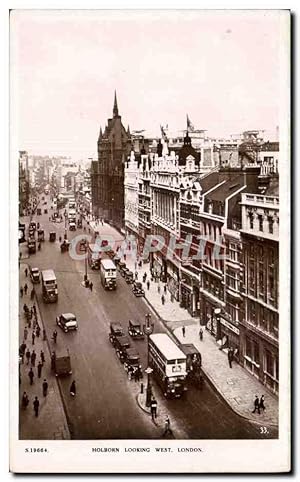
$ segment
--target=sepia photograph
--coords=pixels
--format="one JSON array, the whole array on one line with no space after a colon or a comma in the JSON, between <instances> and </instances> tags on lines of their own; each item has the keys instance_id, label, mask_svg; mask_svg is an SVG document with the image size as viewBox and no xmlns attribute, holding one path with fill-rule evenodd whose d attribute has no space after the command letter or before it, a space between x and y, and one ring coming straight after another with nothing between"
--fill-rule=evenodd
<instances>
[{"instance_id":1,"label":"sepia photograph","mask_svg":"<svg viewBox=\"0 0 300 482\"><path fill-rule=\"evenodd\" d=\"M79 471L79 467L92 472L164 472L289 471L290 418L290 267L290 109L290 12L286 10L16 10L10 11L10 96L11 294L11 464L18 472ZM224 466L213 466L226 458Z\"/></svg>"}]
</instances>

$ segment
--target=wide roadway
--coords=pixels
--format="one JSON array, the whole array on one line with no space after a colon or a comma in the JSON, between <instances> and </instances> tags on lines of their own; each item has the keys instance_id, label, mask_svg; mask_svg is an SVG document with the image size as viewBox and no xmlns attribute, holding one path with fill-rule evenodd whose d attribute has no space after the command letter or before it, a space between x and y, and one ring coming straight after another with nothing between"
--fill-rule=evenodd
<instances>
[{"instance_id":1,"label":"wide roadway","mask_svg":"<svg viewBox=\"0 0 300 482\"><path fill-rule=\"evenodd\" d=\"M41 269L53 268L57 277L59 294L57 303L46 304L42 301L41 286L37 287L38 302L51 349L56 349L57 355L70 353L73 373L70 377L59 379L62 398L71 433L72 439L148 439L161 437L161 433L151 421L150 417L138 407L136 399L136 388L133 381L128 381L125 371L120 363L108 338L110 322L121 322L126 332L129 318L143 321L150 308L143 299L134 297L131 290L122 277L118 275L118 286L116 292L105 291L101 285L99 271L92 271L88 266L88 277L93 283L93 292L82 286L85 269L84 261L75 260L67 253L61 253L58 238L65 233L64 223L56 224L49 221L49 214L35 217L45 230L45 241L40 252L30 256L28 263ZM202 391L190 388L185 398L180 400L165 400L158 387L154 386L159 408L163 406L181 438L208 439L261 438L260 429L237 415L231 410L213 388L206 384ZM56 316L64 312L72 312L76 314L79 325L78 331L65 334L55 323ZM146 341L135 341L136 346L141 356L142 367L146 368L147 352ZM167 332L165 327L152 312L152 317L156 332ZM69 390L72 379L77 381L77 394L75 398L70 396ZM88 233L87 229L73 232L68 231L68 238ZM52 229L57 232L57 242L49 243L49 233ZM113 229L105 225L99 229L107 234L116 233ZM51 339L54 328L59 332L56 346ZM269 438L277 435L269 433Z\"/></svg>"}]
</instances>

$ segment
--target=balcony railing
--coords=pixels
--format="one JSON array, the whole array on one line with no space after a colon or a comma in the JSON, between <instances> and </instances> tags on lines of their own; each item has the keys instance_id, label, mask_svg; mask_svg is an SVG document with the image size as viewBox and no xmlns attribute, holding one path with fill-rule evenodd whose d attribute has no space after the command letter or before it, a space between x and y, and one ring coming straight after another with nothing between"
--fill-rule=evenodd
<instances>
[{"instance_id":1,"label":"balcony railing","mask_svg":"<svg viewBox=\"0 0 300 482\"><path fill-rule=\"evenodd\" d=\"M252 194L242 194L242 203L253 204L262 204L275 205L279 205L279 197L271 196L267 196Z\"/></svg>"}]
</instances>

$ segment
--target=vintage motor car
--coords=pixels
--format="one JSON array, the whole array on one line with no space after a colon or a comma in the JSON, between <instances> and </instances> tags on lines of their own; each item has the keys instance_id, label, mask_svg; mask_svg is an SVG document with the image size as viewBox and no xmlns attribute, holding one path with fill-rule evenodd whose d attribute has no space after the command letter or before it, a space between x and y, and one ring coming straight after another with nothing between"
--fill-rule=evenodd
<instances>
[{"instance_id":1,"label":"vintage motor car","mask_svg":"<svg viewBox=\"0 0 300 482\"><path fill-rule=\"evenodd\" d=\"M64 313L59 316L56 317L56 324L63 329L66 333L71 330L76 330L78 329L78 325L76 317L73 313Z\"/></svg>"},{"instance_id":2,"label":"vintage motor car","mask_svg":"<svg viewBox=\"0 0 300 482\"><path fill-rule=\"evenodd\" d=\"M43 229L39 229L38 232L38 241L44 241L44 236L45 234Z\"/></svg>"},{"instance_id":3,"label":"vintage motor car","mask_svg":"<svg viewBox=\"0 0 300 482\"><path fill-rule=\"evenodd\" d=\"M110 329L109 338L110 342L115 346L116 338L124 335L123 329L121 324L119 323L111 323L110 325Z\"/></svg>"},{"instance_id":4,"label":"vintage motor car","mask_svg":"<svg viewBox=\"0 0 300 482\"><path fill-rule=\"evenodd\" d=\"M30 268L30 278L32 282L32 283L37 284L35 283L40 283L40 272L38 268L34 267L32 268Z\"/></svg>"},{"instance_id":5,"label":"vintage motor car","mask_svg":"<svg viewBox=\"0 0 300 482\"><path fill-rule=\"evenodd\" d=\"M196 347L192 344L181 344L180 348L186 356L187 380L193 384L201 388L201 384L203 381L202 372L201 374L202 359L201 354Z\"/></svg>"},{"instance_id":6,"label":"vintage motor car","mask_svg":"<svg viewBox=\"0 0 300 482\"><path fill-rule=\"evenodd\" d=\"M85 239L81 239L83 240L80 240L79 245L79 250L83 252L87 251L86 250L87 245L87 241Z\"/></svg>"},{"instance_id":7,"label":"vintage motor car","mask_svg":"<svg viewBox=\"0 0 300 482\"><path fill-rule=\"evenodd\" d=\"M29 229L33 229L35 232L36 228L36 223L32 221L31 223L30 221L29 228Z\"/></svg>"},{"instance_id":8,"label":"vintage motor car","mask_svg":"<svg viewBox=\"0 0 300 482\"><path fill-rule=\"evenodd\" d=\"M126 276L128 272L130 272L129 268L126 267L122 269L120 273L122 277L124 277L126 280Z\"/></svg>"},{"instance_id":9,"label":"vintage motor car","mask_svg":"<svg viewBox=\"0 0 300 482\"><path fill-rule=\"evenodd\" d=\"M119 262L118 267L121 275L123 274L121 273L125 270L123 269L127 269L126 264L127 263L120 261L122 262Z\"/></svg>"},{"instance_id":10,"label":"vintage motor car","mask_svg":"<svg viewBox=\"0 0 300 482\"><path fill-rule=\"evenodd\" d=\"M53 231L49 233L49 241L51 242L55 242L56 240L56 232Z\"/></svg>"},{"instance_id":11,"label":"vintage motor car","mask_svg":"<svg viewBox=\"0 0 300 482\"><path fill-rule=\"evenodd\" d=\"M116 266L119 266L120 261L121 263L121 258L116 254L114 258L114 262Z\"/></svg>"},{"instance_id":12,"label":"vintage motor car","mask_svg":"<svg viewBox=\"0 0 300 482\"><path fill-rule=\"evenodd\" d=\"M134 282L134 275L132 271L128 270L129 271L126 271L124 276L126 283L131 284Z\"/></svg>"},{"instance_id":13,"label":"vintage motor car","mask_svg":"<svg viewBox=\"0 0 300 482\"><path fill-rule=\"evenodd\" d=\"M68 355L66 356L55 356L54 360L53 360L55 376L57 377L60 376L67 376L72 374L71 361L70 356Z\"/></svg>"},{"instance_id":14,"label":"vintage motor car","mask_svg":"<svg viewBox=\"0 0 300 482\"><path fill-rule=\"evenodd\" d=\"M140 360L140 356L138 352L135 348L131 347L130 348L126 348L124 351L124 368L127 372L131 369L141 369Z\"/></svg>"},{"instance_id":15,"label":"vintage motor car","mask_svg":"<svg viewBox=\"0 0 300 482\"><path fill-rule=\"evenodd\" d=\"M128 333L132 338L139 339L144 339L144 334L142 330L141 324L137 321L129 320Z\"/></svg>"},{"instance_id":16,"label":"vintage motor car","mask_svg":"<svg viewBox=\"0 0 300 482\"><path fill-rule=\"evenodd\" d=\"M69 251L70 243L66 238L62 243L60 247L62 253L65 252Z\"/></svg>"},{"instance_id":17,"label":"vintage motor car","mask_svg":"<svg viewBox=\"0 0 300 482\"><path fill-rule=\"evenodd\" d=\"M145 294L142 283L140 282L135 281L133 284L132 288L134 295L138 297L142 296L146 295Z\"/></svg>"},{"instance_id":18,"label":"vintage motor car","mask_svg":"<svg viewBox=\"0 0 300 482\"><path fill-rule=\"evenodd\" d=\"M115 345L116 353L122 364L123 363L124 363L126 356L125 352L127 348L131 347L130 346L130 342L129 338L125 335L117 337L116 338Z\"/></svg>"}]
</instances>

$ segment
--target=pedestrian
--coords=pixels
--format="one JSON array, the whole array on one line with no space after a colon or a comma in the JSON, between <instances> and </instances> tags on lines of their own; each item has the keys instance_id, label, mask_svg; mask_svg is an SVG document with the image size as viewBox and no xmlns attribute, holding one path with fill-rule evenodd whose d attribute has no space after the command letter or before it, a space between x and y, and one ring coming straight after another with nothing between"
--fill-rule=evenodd
<instances>
[{"instance_id":1,"label":"pedestrian","mask_svg":"<svg viewBox=\"0 0 300 482\"><path fill-rule=\"evenodd\" d=\"M31 366L35 366L36 356L35 350L33 350L31 354Z\"/></svg>"},{"instance_id":2,"label":"pedestrian","mask_svg":"<svg viewBox=\"0 0 300 482\"><path fill-rule=\"evenodd\" d=\"M36 330L36 335L39 339L41 329L40 328L40 327L37 323Z\"/></svg>"},{"instance_id":3,"label":"pedestrian","mask_svg":"<svg viewBox=\"0 0 300 482\"><path fill-rule=\"evenodd\" d=\"M263 413L266 409L265 404L265 399L263 394L260 399L259 406L259 408L263 410Z\"/></svg>"},{"instance_id":4,"label":"pedestrian","mask_svg":"<svg viewBox=\"0 0 300 482\"><path fill-rule=\"evenodd\" d=\"M41 350L40 355L41 361L43 365L45 362L45 356L43 350Z\"/></svg>"},{"instance_id":5,"label":"pedestrian","mask_svg":"<svg viewBox=\"0 0 300 482\"><path fill-rule=\"evenodd\" d=\"M70 395L75 397L76 393L76 385L75 380L73 380L71 385L70 388Z\"/></svg>"},{"instance_id":6,"label":"pedestrian","mask_svg":"<svg viewBox=\"0 0 300 482\"><path fill-rule=\"evenodd\" d=\"M26 278L27 278L28 274L28 270L26 267L25 270L24 270Z\"/></svg>"},{"instance_id":7,"label":"pedestrian","mask_svg":"<svg viewBox=\"0 0 300 482\"><path fill-rule=\"evenodd\" d=\"M26 296L27 294L28 287L26 282L24 286L24 292Z\"/></svg>"},{"instance_id":8,"label":"pedestrian","mask_svg":"<svg viewBox=\"0 0 300 482\"><path fill-rule=\"evenodd\" d=\"M150 282L148 279L147 284L147 290L149 290L150 286Z\"/></svg>"},{"instance_id":9,"label":"pedestrian","mask_svg":"<svg viewBox=\"0 0 300 482\"><path fill-rule=\"evenodd\" d=\"M200 327L199 334L200 341L203 341L203 331L202 327Z\"/></svg>"},{"instance_id":10,"label":"pedestrian","mask_svg":"<svg viewBox=\"0 0 300 482\"><path fill-rule=\"evenodd\" d=\"M25 354L26 348L27 346L24 340L23 340L22 344L20 346L20 352L24 354Z\"/></svg>"},{"instance_id":11,"label":"pedestrian","mask_svg":"<svg viewBox=\"0 0 300 482\"><path fill-rule=\"evenodd\" d=\"M24 313L27 314L29 310L29 309L26 303L24 303L23 308Z\"/></svg>"},{"instance_id":12,"label":"pedestrian","mask_svg":"<svg viewBox=\"0 0 300 482\"><path fill-rule=\"evenodd\" d=\"M185 337L185 326L182 326L182 335L184 339Z\"/></svg>"},{"instance_id":13,"label":"pedestrian","mask_svg":"<svg viewBox=\"0 0 300 482\"><path fill-rule=\"evenodd\" d=\"M48 388L48 384L45 378L42 385L43 391L43 396L46 397L47 395Z\"/></svg>"},{"instance_id":14,"label":"pedestrian","mask_svg":"<svg viewBox=\"0 0 300 482\"><path fill-rule=\"evenodd\" d=\"M165 435L169 433L172 433L170 426L170 420L168 416L168 414L165 420L165 430L163 435Z\"/></svg>"},{"instance_id":15,"label":"pedestrian","mask_svg":"<svg viewBox=\"0 0 300 482\"><path fill-rule=\"evenodd\" d=\"M232 368L232 363L233 355L232 350L233 349L229 348L228 353L228 357L229 367Z\"/></svg>"},{"instance_id":16,"label":"pedestrian","mask_svg":"<svg viewBox=\"0 0 300 482\"><path fill-rule=\"evenodd\" d=\"M93 290L93 285L92 281L90 281L89 286L91 293Z\"/></svg>"},{"instance_id":17,"label":"pedestrian","mask_svg":"<svg viewBox=\"0 0 300 482\"><path fill-rule=\"evenodd\" d=\"M135 271L135 280L138 280L138 273L139 272Z\"/></svg>"},{"instance_id":18,"label":"pedestrian","mask_svg":"<svg viewBox=\"0 0 300 482\"><path fill-rule=\"evenodd\" d=\"M25 325L24 332L24 340L27 340L28 332L28 330L26 326Z\"/></svg>"},{"instance_id":19,"label":"pedestrian","mask_svg":"<svg viewBox=\"0 0 300 482\"><path fill-rule=\"evenodd\" d=\"M29 398L26 392L24 390L22 398L22 408L25 409L26 409L29 403Z\"/></svg>"},{"instance_id":20,"label":"pedestrian","mask_svg":"<svg viewBox=\"0 0 300 482\"><path fill-rule=\"evenodd\" d=\"M43 341L46 341L47 337L46 336L46 331L47 330L43 329Z\"/></svg>"},{"instance_id":21,"label":"pedestrian","mask_svg":"<svg viewBox=\"0 0 300 482\"><path fill-rule=\"evenodd\" d=\"M167 284L165 284L164 287L164 292L166 295L167 291Z\"/></svg>"},{"instance_id":22,"label":"pedestrian","mask_svg":"<svg viewBox=\"0 0 300 482\"><path fill-rule=\"evenodd\" d=\"M134 371L134 380L135 382L139 382L140 375L139 371L139 367L136 367Z\"/></svg>"},{"instance_id":23,"label":"pedestrian","mask_svg":"<svg viewBox=\"0 0 300 482\"><path fill-rule=\"evenodd\" d=\"M40 360L37 367L38 371L38 378L41 378L42 370L43 365L41 361Z\"/></svg>"},{"instance_id":24,"label":"pedestrian","mask_svg":"<svg viewBox=\"0 0 300 482\"><path fill-rule=\"evenodd\" d=\"M54 350L51 355L51 370L53 371L55 370L56 354Z\"/></svg>"},{"instance_id":25,"label":"pedestrian","mask_svg":"<svg viewBox=\"0 0 300 482\"><path fill-rule=\"evenodd\" d=\"M37 417L38 417L39 411L39 401L37 396L36 396L34 401L33 404L35 415Z\"/></svg>"},{"instance_id":26,"label":"pedestrian","mask_svg":"<svg viewBox=\"0 0 300 482\"><path fill-rule=\"evenodd\" d=\"M22 299L23 296L23 287L21 286L20 291L20 295Z\"/></svg>"},{"instance_id":27,"label":"pedestrian","mask_svg":"<svg viewBox=\"0 0 300 482\"><path fill-rule=\"evenodd\" d=\"M174 295L171 293L170 299L173 304L174 301Z\"/></svg>"},{"instance_id":28,"label":"pedestrian","mask_svg":"<svg viewBox=\"0 0 300 482\"><path fill-rule=\"evenodd\" d=\"M31 354L29 349L27 349L26 354L25 353L27 361L27 365L28 365L31 357Z\"/></svg>"},{"instance_id":29,"label":"pedestrian","mask_svg":"<svg viewBox=\"0 0 300 482\"><path fill-rule=\"evenodd\" d=\"M162 294L161 299L162 305L166 304L165 303L165 296L163 295Z\"/></svg>"},{"instance_id":30,"label":"pedestrian","mask_svg":"<svg viewBox=\"0 0 300 482\"><path fill-rule=\"evenodd\" d=\"M32 300L33 300L35 295L35 291L33 287L30 294L31 301Z\"/></svg>"},{"instance_id":31,"label":"pedestrian","mask_svg":"<svg viewBox=\"0 0 300 482\"><path fill-rule=\"evenodd\" d=\"M153 423L157 417L157 402L155 398L153 397L151 401L151 405L150 406L152 419Z\"/></svg>"},{"instance_id":32,"label":"pedestrian","mask_svg":"<svg viewBox=\"0 0 300 482\"><path fill-rule=\"evenodd\" d=\"M36 344L35 343L35 335L36 337L35 332L33 329L32 334L32 345Z\"/></svg>"},{"instance_id":33,"label":"pedestrian","mask_svg":"<svg viewBox=\"0 0 300 482\"><path fill-rule=\"evenodd\" d=\"M258 397L256 394L254 402L254 411L253 409L252 413L255 413L257 410L260 415L260 402Z\"/></svg>"},{"instance_id":34,"label":"pedestrian","mask_svg":"<svg viewBox=\"0 0 300 482\"><path fill-rule=\"evenodd\" d=\"M28 373L28 374L30 381L30 385L31 385L33 384L34 374L32 367L31 367Z\"/></svg>"},{"instance_id":35,"label":"pedestrian","mask_svg":"<svg viewBox=\"0 0 300 482\"><path fill-rule=\"evenodd\" d=\"M53 340L56 345L57 339L57 332L58 331L54 330L52 337Z\"/></svg>"},{"instance_id":36,"label":"pedestrian","mask_svg":"<svg viewBox=\"0 0 300 482\"><path fill-rule=\"evenodd\" d=\"M158 293L159 295L161 291L160 284L158 284Z\"/></svg>"}]
</instances>

